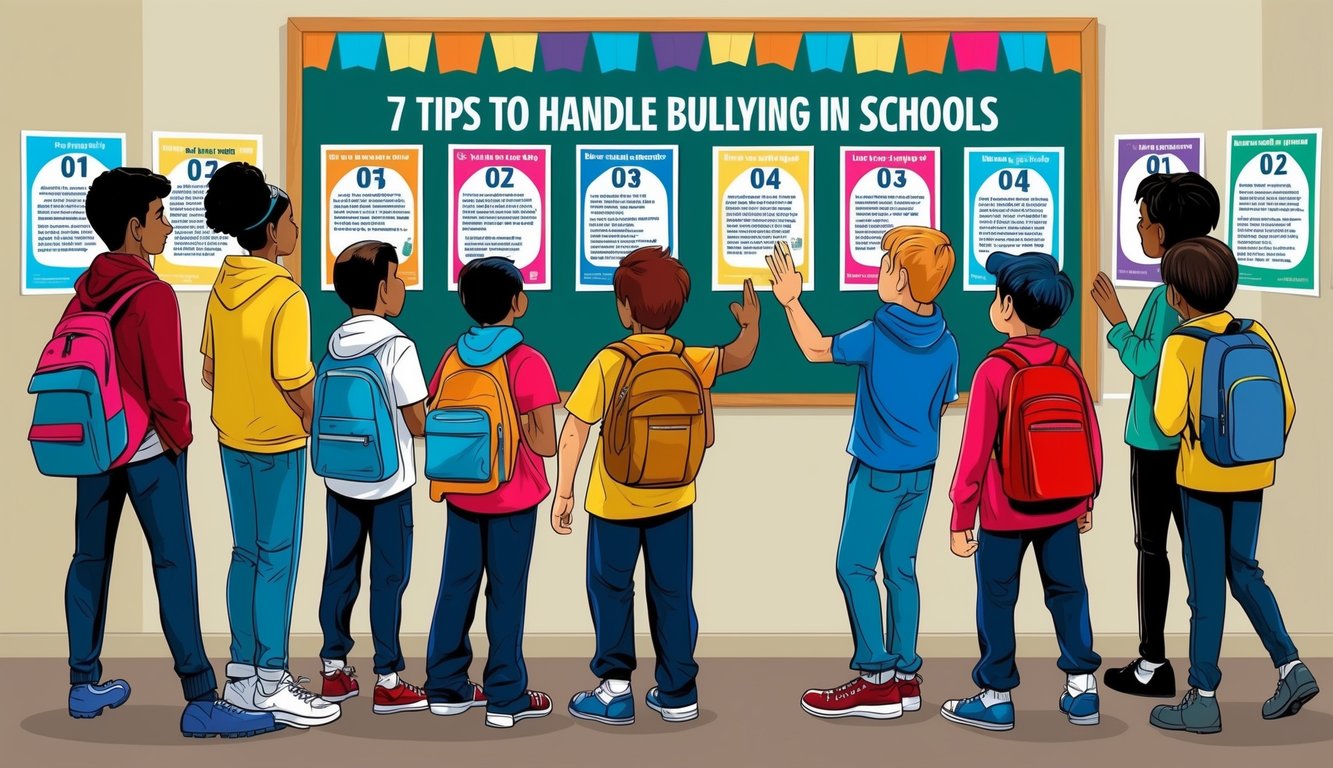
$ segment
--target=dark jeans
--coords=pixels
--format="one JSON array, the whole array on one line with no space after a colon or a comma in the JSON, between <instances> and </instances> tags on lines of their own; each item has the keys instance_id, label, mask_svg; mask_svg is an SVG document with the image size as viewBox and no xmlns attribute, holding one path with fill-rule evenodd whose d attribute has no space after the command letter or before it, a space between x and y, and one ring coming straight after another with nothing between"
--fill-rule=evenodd
<instances>
[{"instance_id":1,"label":"dark jeans","mask_svg":"<svg viewBox=\"0 0 1333 768\"><path fill-rule=\"evenodd\" d=\"M1139 656L1150 662L1159 663L1167 661L1164 636L1170 591L1171 571L1167 553L1171 519L1175 520L1177 533L1183 537L1183 526L1180 491L1176 479L1179 450L1159 451L1131 448L1131 496L1135 529L1135 544L1138 560Z\"/></svg>"},{"instance_id":2,"label":"dark jeans","mask_svg":"<svg viewBox=\"0 0 1333 768\"><path fill-rule=\"evenodd\" d=\"M412 497L410 489L381 500L357 500L343 497L331 491L327 492L328 547L319 616L324 636L321 658L345 662L354 644L350 627L352 610L359 592L367 539L371 549L370 576L370 620L375 651L374 671L381 675L401 671L405 666L399 640L402 612L402 598L410 576L413 533Z\"/></svg>"},{"instance_id":3,"label":"dark jeans","mask_svg":"<svg viewBox=\"0 0 1333 768\"><path fill-rule=\"evenodd\" d=\"M528 577L536 525L536 508L504 515L472 514L448 504L446 536L441 582L428 642L426 691L431 701L455 703L472 699L467 672L474 655L468 633L473 622L483 571L486 576L486 626L489 648L483 682L490 713L515 714L528 707L527 672L522 647Z\"/></svg>"},{"instance_id":4,"label":"dark jeans","mask_svg":"<svg viewBox=\"0 0 1333 768\"><path fill-rule=\"evenodd\" d=\"M634 641L634 573L640 549L644 554L649 622L656 659L656 676L661 702L665 707L682 707L697 703L696 677L699 669L694 657L698 628L692 597L692 506L669 514L640 520L612 520L590 515L587 563L587 588L596 637L596 650L590 668L598 678L629 681L637 663Z\"/></svg>"},{"instance_id":5,"label":"dark jeans","mask_svg":"<svg viewBox=\"0 0 1333 768\"><path fill-rule=\"evenodd\" d=\"M979 531L976 555L977 591L977 622L981 657L973 672L973 680L979 687L1008 692L1021 682L1015 660L1016 647L1014 613L1019 594L1022 561L1029 544L1034 550L1047 607L1052 617L1060 650L1058 667L1068 674L1093 674L1099 667L1102 659L1094 652L1087 590L1084 578L1077 522L1072 521L1056 527L1018 532Z\"/></svg>"},{"instance_id":6,"label":"dark jeans","mask_svg":"<svg viewBox=\"0 0 1333 768\"><path fill-rule=\"evenodd\" d=\"M1244 610L1275 665L1280 666L1298 659L1298 653L1285 627L1276 601L1255 558L1262 507L1262 491L1238 493L1209 493L1182 488L1184 527L1185 565L1191 613L1190 638L1190 686L1215 692L1222 678L1219 663L1226 603L1226 584Z\"/></svg>"},{"instance_id":7,"label":"dark jeans","mask_svg":"<svg viewBox=\"0 0 1333 768\"><path fill-rule=\"evenodd\" d=\"M186 482L186 453L173 456L163 455L94 476L77 479L75 551L68 573L65 596L71 684L100 682L103 669L100 661L106 617L108 589L117 530L127 495L133 507L150 550L163 630L187 701L216 698L216 680L202 643L197 594L197 577Z\"/></svg>"}]
</instances>

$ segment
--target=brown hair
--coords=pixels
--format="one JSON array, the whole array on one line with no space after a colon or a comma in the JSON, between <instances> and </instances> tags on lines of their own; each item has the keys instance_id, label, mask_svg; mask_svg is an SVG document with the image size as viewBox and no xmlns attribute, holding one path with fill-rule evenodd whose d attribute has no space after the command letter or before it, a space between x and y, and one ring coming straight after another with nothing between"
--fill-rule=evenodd
<instances>
[{"instance_id":1,"label":"brown hair","mask_svg":"<svg viewBox=\"0 0 1333 768\"><path fill-rule=\"evenodd\" d=\"M943 232L931 228L919 226L899 226L891 229L883 236L881 244L891 269L896 265L907 271L909 290L914 300L924 303L932 303L944 289L955 265L955 254L949 239Z\"/></svg>"},{"instance_id":2,"label":"brown hair","mask_svg":"<svg viewBox=\"0 0 1333 768\"><path fill-rule=\"evenodd\" d=\"M1160 267L1163 282L1174 289L1192 308L1202 313L1220 312L1226 308L1235 294L1238 284L1238 265L1231 249L1221 240L1206 236L1183 240L1170 247L1163 256Z\"/></svg>"},{"instance_id":3,"label":"brown hair","mask_svg":"<svg viewBox=\"0 0 1333 768\"><path fill-rule=\"evenodd\" d=\"M628 304L634 320L645 328L655 330L668 330L678 319L690 292L690 278L688 272L670 253L669 248L650 246L637 249L622 259L612 278L616 300Z\"/></svg>"}]
</instances>

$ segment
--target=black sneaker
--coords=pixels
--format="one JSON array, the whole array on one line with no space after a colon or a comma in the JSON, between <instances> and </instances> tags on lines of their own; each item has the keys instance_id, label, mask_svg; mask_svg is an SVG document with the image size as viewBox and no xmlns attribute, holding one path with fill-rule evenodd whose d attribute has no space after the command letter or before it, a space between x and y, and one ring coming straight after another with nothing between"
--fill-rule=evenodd
<instances>
[{"instance_id":1,"label":"black sneaker","mask_svg":"<svg viewBox=\"0 0 1333 768\"><path fill-rule=\"evenodd\" d=\"M1174 671L1169 660L1155 670L1148 683L1141 683L1136 672L1141 659L1137 659L1124 667L1109 669L1104 673L1103 682L1110 689L1130 695L1155 698L1173 698L1176 694L1176 688Z\"/></svg>"}]
</instances>

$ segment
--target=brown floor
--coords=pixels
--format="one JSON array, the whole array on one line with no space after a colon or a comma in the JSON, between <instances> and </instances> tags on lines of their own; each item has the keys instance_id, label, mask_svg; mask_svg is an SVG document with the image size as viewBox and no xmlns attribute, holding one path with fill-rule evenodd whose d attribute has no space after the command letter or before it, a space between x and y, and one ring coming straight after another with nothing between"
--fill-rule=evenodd
<instances>
[{"instance_id":1,"label":"brown floor","mask_svg":"<svg viewBox=\"0 0 1333 768\"><path fill-rule=\"evenodd\" d=\"M971 765L980 757L985 765L1148 766L1327 765L1333 746L1333 691L1317 698L1297 716L1272 723L1260 720L1259 703L1273 692L1274 671L1264 659L1229 660L1224 663L1223 732L1210 737L1163 733L1146 724L1152 702L1103 691L1101 726L1070 726L1055 706L1064 679L1050 659L1020 659L1025 684L1015 692L1017 728L998 735L950 724L937 715L942 700L972 694L969 659L930 660L925 671L923 710L889 722L855 719L821 721L803 713L796 702L805 687L838 685L850 676L839 659L701 659L701 717L690 724L668 725L641 703L651 684L650 659L635 678L638 723L624 728L575 721L564 709L571 694L593 682L584 660L538 659L529 662L533 685L552 694L556 711L545 719L524 721L509 732L486 728L481 711L446 719L425 713L373 716L368 694L345 703L343 717L334 725L308 731L288 730L252 739L234 741L185 739L179 734L180 694L168 660L107 660L107 675L128 678L135 694L129 703L92 721L72 721L65 712L65 667L60 660L0 660L5 693L0 702L0 764L7 766L256 766L279 765L303 768L349 765L541 766L597 766L616 754L634 768L656 765L695 768L730 765L809 766L816 768ZM1310 660L1313 671L1333 679L1333 662ZM405 679L421 683L421 662L410 660ZM306 660L296 672L312 675L316 665Z\"/></svg>"}]
</instances>

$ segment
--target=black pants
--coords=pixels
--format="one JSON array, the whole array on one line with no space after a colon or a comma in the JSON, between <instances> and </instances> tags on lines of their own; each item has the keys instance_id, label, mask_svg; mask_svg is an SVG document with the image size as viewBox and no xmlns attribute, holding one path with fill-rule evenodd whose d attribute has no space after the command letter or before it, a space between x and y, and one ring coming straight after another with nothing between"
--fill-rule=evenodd
<instances>
[{"instance_id":1,"label":"black pants","mask_svg":"<svg viewBox=\"0 0 1333 768\"><path fill-rule=\"evenodd\" d=\"M1178 450L1158 451L1131 448L1131 492L1135 529L1135 542L1138 558L1138 594L1140 643L1139 655L1147 661L1157 663L1166 661L1164 634L1170 589L1171 572L1167 552L1170 522L1174 518L1178 536L1183 530L1181 498L1176 479Z\"/></svg>"}]
</instances>

